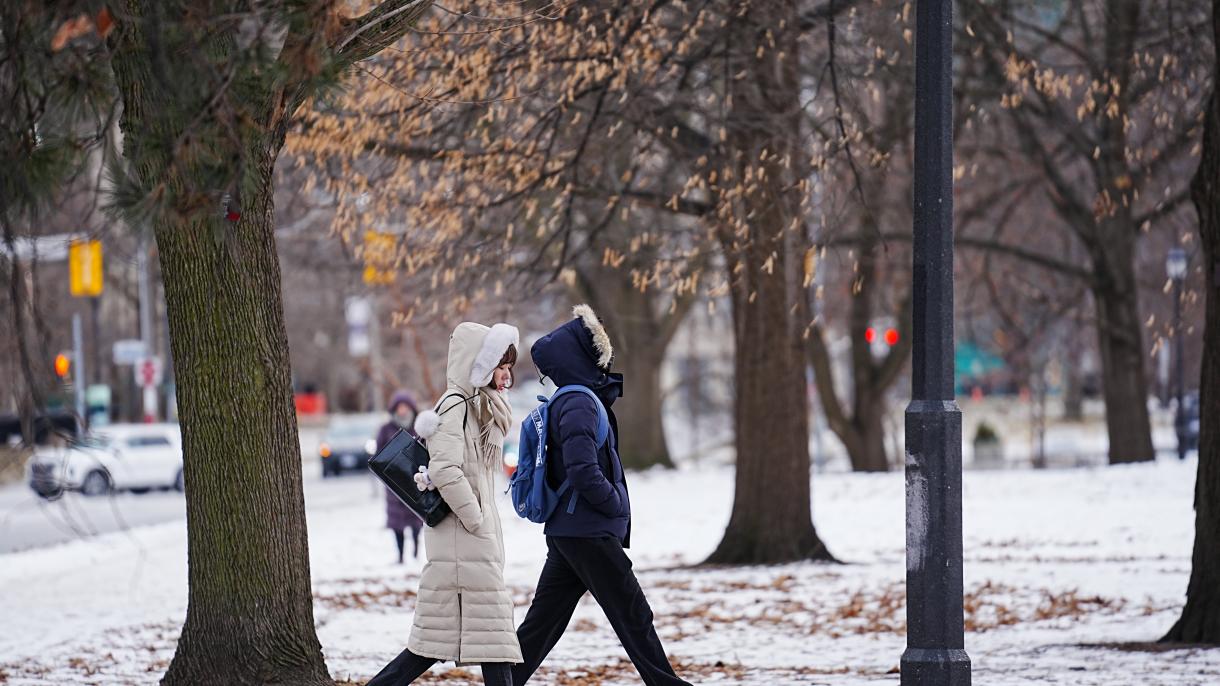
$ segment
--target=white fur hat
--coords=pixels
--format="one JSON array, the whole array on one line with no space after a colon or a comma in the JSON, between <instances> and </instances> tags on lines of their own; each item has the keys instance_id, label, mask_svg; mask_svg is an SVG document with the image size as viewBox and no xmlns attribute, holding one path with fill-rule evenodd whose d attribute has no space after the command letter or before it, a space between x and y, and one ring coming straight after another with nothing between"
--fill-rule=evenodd
<instances>
[{"instance_id":1,"label":"white fur hat","mask_svg":"<svg viewBox=\"0 0 1220 686\"><path fill-rule=\"evenodd\" d=\"M516 327L503 323L497 323L492 326L484 338L481 348L474 361L471 369L470 380L471 386L478 389L491 383L494 371L510 346L519 347L519 332Z\"/></svg>"}]
</instances>

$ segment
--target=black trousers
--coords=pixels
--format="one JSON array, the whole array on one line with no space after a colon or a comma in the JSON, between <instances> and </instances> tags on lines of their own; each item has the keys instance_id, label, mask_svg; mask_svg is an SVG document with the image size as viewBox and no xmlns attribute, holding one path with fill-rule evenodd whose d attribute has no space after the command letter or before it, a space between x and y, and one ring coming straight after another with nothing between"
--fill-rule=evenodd
<instances>
[{"instance_id":1,"label":"black trousers","mask_svg":"<svg viewBox=\"0 0 1220 686\"><path fill-rule=\"evenodd\" d=\"M366 686L404 686L411 683L439 661L438 660L417 655L408 650L403 651L366 684ZM483 663L481 667L485 686L510 686L511 680L510 663Z\"/></svg>"},{"instance_id":2,"label":"black trousers","mask_svg":"<svg viewBox=\"0 0 1220 686\"><path fill-rule=\"evenodd\" d=\"M525 684L562 636L578 603L586 591L591 593L602 609L643 681L648 686L691 686L676 676L653 626L653 614L633 572L631 563L617 538L587 538L547 537L548 553L533 601L517 633L525 662L512 668L514 686Z\"/></svg>"}]
</instances>

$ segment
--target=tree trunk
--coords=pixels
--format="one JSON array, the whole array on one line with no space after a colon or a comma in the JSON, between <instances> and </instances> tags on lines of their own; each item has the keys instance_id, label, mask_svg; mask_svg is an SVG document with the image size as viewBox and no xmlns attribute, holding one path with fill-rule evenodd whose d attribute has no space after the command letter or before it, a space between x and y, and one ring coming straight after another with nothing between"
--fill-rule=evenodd
<instances>
[{"instance_id":1,"label":"tree trunk","mask_svg":"<svg viewBox=\"0 0 1220 686\"><path fill-rule=\"evenodd\" d=\"M761 268L766 256L750 250L743 257L751 288L747 294L738 286L733 289L735 344L734 358L735 378L736 473L733 510L724 537L707 562L715 564L762 564L805 559L832 559L815 531L810 514L810 465L804 359L799 341L791 332L786 282L780 269L768 275Z\"/></svg>"},{"instance_id":2,"label":"tree trunk","mask_svg":"<svg viewBox=\"0 0 1220 686\"><path fill-rule=\"evenodd\" d=\"M1074 119L1062 116L1057 107L1014 107L1010 110L1020 144L1037 161L1049 186L1048 199L1064 224L1072 226L1092 258L1092 277L1109 445L1109 459L1112 464L1151 460L1154 456L1147 402L1146 353L1142 345L1142 322L1138 309L1134 256L1141 231L1133 213L1141 189L1132 182L1147 175L1130 158L1131 147L1127 130L1134 117L1135 95L1142 82L1135 79L1138 51L1136 40L1148 18L1140 15L1146 5L1135 0L1107 0L1099 14L1094 49L1101 52L1098 68L1107 75L1105 88L1091 96L1099 109L1114 108L1112 114ZM979 11L970 18L987 27L991 44L1004 45L1005 27L995 12ZM1003 66L1011 51L1007 46L990 59L988 69L999 84L1008 79ZM1078 164L1088 165L1092 175L1064 173ZM1084 177L1100 182L1085 189L1080 184ZM1085 147L1075 143L1086 139L1093 142ZM966 3L977 10L983 3Z\"/></svg>"},{"instance_id":3,"label":"tree trunk","mask_svg":"<svg viewBox=\"0 0 1220 686\"><path fill-rule=\"evenodd\" d=\"M851 355L852 382L854 387L851 429L855 436L848 449L853 471L862 472L886 471L888 467L884 439L885 433L881 420L884 413L884 389L875 389L874 384L876 373L871 343L866 340L866 330L873 326L873 293L878 287L878 246L871 241L862 246L858 260L856 278L859 284L851 301L848 329ZM877 223L871 211L866 209L861 234L870 236L878 233Z\"/></svg>"},{"instance_id":4,"label":"tree trunk","mask_svg":"<svg viewBox=\"0 0 1220 686\"><path fill-rule=\"evenodd\" d=\"M298 435L291 394L290 367L281 300L279 263L275 252L271 178L275 155L268 150L260 174L265 183L226 243L217 241L202 225L157 224L156 231L165 281L183 437L189 556L189 601L185 626L164 684L331 684L314 627Z\"/></svg>"},{"instance_id":5,"label":"tree trunk","mask_svg":"<svg viewBox=\"0 0 1220 686\"><path fill-rule=\"evenodd\" d=\"M795 5L772 3L732 18L739 64L725 70L730 77L725 176L735 181L722 200L727 206L718 232L729 266L734 335L736 477L733 508L723 539L706 562L725 564L763 564L805 559L833 559L814 528L811 516L810 467L806 368L801 335L805 327L793 321L803 297L794 268L804 253L796 243L801 232L803 157L800 143L800 114Z\"/></svg>"},{"instance_id":6,"label":"tree trunk","mask_svg":"<svg viewBox=\"0 0 1220 686\"><path fill-rule=\"evenodd\" d=\"M851 427L858 438L854 451L849 450L853 472L881 472L888 471L890 467L885 445L886 432L883 422L885 410L884 400L879 399L865 399L857 404Z\"/></svg>"},{"instance_id":7,"label":"tree trunk","mask_svg":"<svg viewBox=\"0 0 1220 686\"><path fill-rule=\"evenodd\" d=\"M188 548L188 610L176 652L162 683L167 685L332 684L315 633L298 436L290 385L290 366L282 306L280 271L274 239L272 175L282 136L274 136L261 108L274 98L246 92L252 121L242 121L235 136L217 135L218 125L193 113L207 111L205 87L220 69L208 61L224 53L223 35L210 44L190 27L179 25L169 32L147 17L135 16L120 25L112 59L123 101L124 153L142 188L159 189L168 208L154 213L152 221L163 272L184 454ZM242 213L236 224L220 219L220 208L205 200L207 185L219 177L210 160L244 161ZM210 155L195 159L171 153L166 140L206 146ZM170 66L165 55L185 55Z\"/></svg>"},{"instance_id":8,"label":"tree trunk","mask_svg":"<svg viewBox=\"0 0 1220 686\"><path fill-rule=\"evenodd\" d=\"M1095 245L1090 246L1095 270L1094 298L1097 315L1109 448L1109 462L1113 464L1147 461L1155 459L1148 408L1148 387L1145 366L1147 355L1142 343L1142 321L1139 314L1134 258L1140 230L1133 216L1130 189L1118 182L1129 173L1126 115L1131 106L1128 90L1120 86L1114 97L1122 117L1104 117L1099 120L1098 177L1104 180L1098 206L1093 209L1098 222ZM1114 73L1115 84L1129 85L1140 24L1140 3L1130 0L1112 0L1107 7L1104 47L1105 63Z\"/></svg>"},{"instance_id":9,"label":"tree trunk","mask_svg":"<svg viewBox=\"0 0 1220 686\"><path fill-rule=\"evenodd\" d=\"M597 263L578 265L577 291L604 319L615 350L615 365L624 375L626 382L624 394L631 399L616 409L620 430L620 457L626 469L640 470L658 466L674 468L666 442L663 421L663 395L661 371L667 349L678 326L689 310L693 298L684 298L672 308L662 307L663 314L656 314L663 294L655 290L641 291L633 285L630 271L624 267L616 268Z\"/></svg>"},{"instance_id":10,"label":"tree trunk","mask_svg":"<svg viewBox=\"0 0 1220 686\"><path fill-rule=\"evenodd\" d=\"M1148 461L1155 457L1151 436L1146 375L1144 369L1141 323L1139 319L1131 251L1133 241L1116 241L1102 249L1109 251L1119 251L1121 255L1117 265L1098 266L1099 287L1094 290L1107 429L1109 441L1109 462L1115 464Z\"/></svg>"},{"instance_id":11,"label":"tree trunk","mask_svg":"<svg viewBox=\"0 0 1220 686\"><path fill-rule=\"evenodd\" d=\"M630 399L616 411L620 426L620 457L625 468L639 470L657 466L668 468L675 467L667 447L663 425L661 375L663 351L654 348L642 350L638 349L632 354L618 357L616 364L627 380L626 393Z\"/></svg>"},{"instance_id":12,"label":"tree trunk","mask_svg":"<svg viewBox=\"0 0 1220 686\"><path fill-rule=\"evenodd\" d=\"M865 331L872 323L872 296L880 286L876 280L877 270L876 244L868 241L862 249L858 264L859 292L852 296L849 313L848 334L851 353L852 412L848 414L838 396L829 352L824 339L825 333L821 325L812 326L805 344L806 353L814 371L814 381L830 428L843 443L853 470L859 472L889 471L884 420L886 412L885 395L908 360L911 350L911 301L909 292L903 301L897 319L898 341L881 360L874 360L870 345L865 339ZM874 224L865 227L864 236L874 235L878 230Z\"/></svg>"},{"instance_id":13,"label":"tree trunk","mask_svg":"<svg viewBox=\"0 0 1220 686\"><path fill-rule=\"evenodd\" d=\"M856 414L837 428L832 428L843 443L848 454L853 472L883 472L889 470L882 413L870 411L864 414Z\"/></svg>"},{"instance_id":14,"label":"tree trunk","mask_svg":"<svg viewBox=\"0 0 1220 686\"><path fill-rule=\"evenodd\" d=\"M1201 161L1192 184L1192 195L1199 217L1199 227L1206 278L1204 340L1200 385L1201 431L1195 497L1195 538L1186 603L1180 618L1162 640L1177 642L1220 644L1220 94L1217 90L1220 61L1219 55L1212 76L1212 94L1206 110ZM1220 46L1220 1L1213 1L1213 35L1215 44Z\"/></svg>"},{"instance_id":15,"label":"tree trunk","mask_svg":"<svg viewBox=\"0 0 1220 686\"><path fill-rule=\"evenodd\" d=\"M1084 416L1084 375L1082 367L1082 351L1079 346L1069 345L1064 356L1064 396L1063 420L1075 422L1083 421Z\"/></svg>"}]
</instances>

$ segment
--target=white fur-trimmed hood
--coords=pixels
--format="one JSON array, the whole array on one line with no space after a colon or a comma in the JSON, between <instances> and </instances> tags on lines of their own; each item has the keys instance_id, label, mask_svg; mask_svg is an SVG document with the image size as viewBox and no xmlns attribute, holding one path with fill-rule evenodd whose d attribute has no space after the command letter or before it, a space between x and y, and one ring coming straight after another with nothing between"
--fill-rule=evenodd
<instances>
[{"instance_id":1,"label":"white fur-trimmed hood","mask_svg":"<svg viewBox=\"0 0 1220 686\"><path fill-rule=\"evenodd\" d=\"M510 345L519 346L519 334L517 328L500 322L491 327L472 322L463 322L457 326L451 336L446 371L447 388L446 394L455 391L467 398L491 382L494 370ZM426 439L433 435L439 427L440 419L434 408L420 413L415 421L414 430L420 438Z\"/></svg>"},{"instance_id":2,"label":"white fur-trimmed hood","mask_svg":"<svg viewBox=\"0 0 1220 686\"><path fill-rule=\"evenodd\" d=\"M605 369L613 359L613 348L608 333L592 308L587 304L581 304L574 307L573 315L581 320L586 329L591 333L594 346L598 354L597 367Z\"/></svg>"},{"instance_id":3,"label":"white fur-trimmed hood","mask_svg":"<svg viewBox=\"0 0 1220 686\"><path fill-rule=\"evenodd\" d=\"M494 371L510 346L520 348L520 336L517 328L506 323L497 323L492 326L484 338L481 346L471 368L470 379L471 386L476 389L486 386L491 382Z\"/></svg>"}]
</instances>

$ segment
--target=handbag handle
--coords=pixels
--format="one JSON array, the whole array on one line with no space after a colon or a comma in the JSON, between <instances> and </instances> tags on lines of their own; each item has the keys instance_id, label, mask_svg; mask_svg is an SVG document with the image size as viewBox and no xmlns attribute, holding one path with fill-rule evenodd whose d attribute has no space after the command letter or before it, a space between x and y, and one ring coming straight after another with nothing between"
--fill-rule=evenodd
<instances>
[{"instance_id":1,"label":"handbag handle","mask_svg":"<svg viewBox=\"0 0 1220 686\"><path fill-rule=\"evenodd\" d=\"M437 404L438 409L448 397L457 397L462 399L461 405L465 407L463 422L463 431L467 426L468 418L469 402L477 397L475 394L468 398L459 393L451 393L443 396ZM443 415L458 406L460 404L455 404L437 414Z\"/></svg>"}]
</instances>

